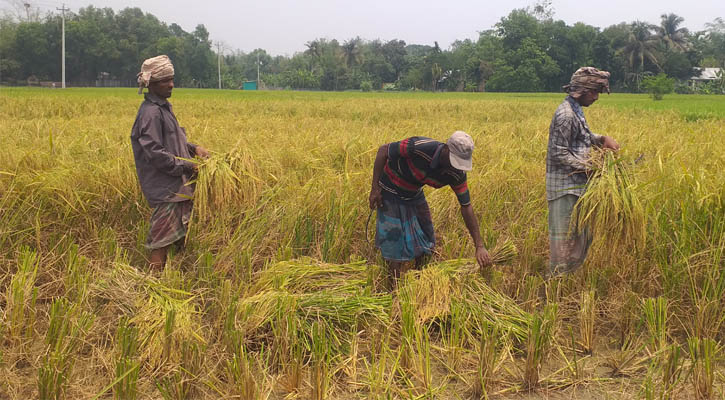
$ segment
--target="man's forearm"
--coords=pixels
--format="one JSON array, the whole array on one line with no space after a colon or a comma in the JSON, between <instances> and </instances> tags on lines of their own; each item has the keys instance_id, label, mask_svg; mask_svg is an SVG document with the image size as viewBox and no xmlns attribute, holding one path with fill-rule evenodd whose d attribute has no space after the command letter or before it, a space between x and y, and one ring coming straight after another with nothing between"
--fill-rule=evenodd
<instances>
[{"instance_id":1,"label":"man's forearm","mask_svg":"<svg viewBox=\"0 0 725 400\"><path fill-rule=\"evenodd\" d=\"M556 144L549 147L549 154L548 156L555 165L566 166L578 172L586 172L589 168L586 160L580 158L573 154L569 148Z\"/></svg>"},{"instance_id":2,"label":"man's forearm","mask_svg":"<svg viewBox=\"0 0 725 400\"><path fill-rule=\"evenodd\" d=\"M161 144L153 140L153 138L146 135L141 135L138 141L142 149L145 158L157 169L167 174L174 176L180 176L185 173L190 173L193 169L193 164L188 161L179 158L170 152L166 151Z\"/></svg>"},{"instance_id":3,"label":"man's forearm","mask_svg":"<svg viewBox=\"0 0 725 400\"><path fill-rule=\"evenodd\" d=\"M187 149L192 157L195 157L197 154L196 150L197 146L197 145L190 142L187 142Z\"/></svg>"},{"instance_id":4,"label":"man's forearm","mask_svg":"<svg viewBox=\"0 0 725 400\"><path fill-rule=\"evenodd\" d=\"M482 239L480 235L479 226L476 218L471 204L467 204L469 205L461 206L461 211L462 217L469 232L476 248L480 248L484 247Z\"/></svg>"},{"instance_id":5,"label":"man's forearm","mask_svg":"<svg viewBox=\"0 0 725 400\"><path fill-rule=\"evenodd\" d=\"M593 132L591 132L591 137L593 146L602 147L604 143L604 139L605 137L604 135L600 135Z\"/></svg>"},{"instance_id":6,"label":"man's forearm","mask_svg":"<svg viewBox=\"0 0 725 400\"><path fill-rule=\"evenodd\" d=\"M387 162L387 155L388 145L386 144L379 148L376 157L374 164L374 168L371 186L374 188L378 188L378 183L384 167Z\"/></svg>"}]
</instances>

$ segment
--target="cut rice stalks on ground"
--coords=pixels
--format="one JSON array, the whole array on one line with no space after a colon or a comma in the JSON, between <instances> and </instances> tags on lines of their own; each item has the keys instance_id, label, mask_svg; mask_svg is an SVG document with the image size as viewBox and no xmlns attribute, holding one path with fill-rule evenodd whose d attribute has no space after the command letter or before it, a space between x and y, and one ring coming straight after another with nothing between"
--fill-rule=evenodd
<instances>
[{"instance_id":1,"label":"cut rice stalks on ground","mask_svg":"<svg viewBox=\"0 0 725 400\"><path fill-rule=\"evenodd\" d=\"M471 325L465 329L469 332L480 334L478 324L472 323L477 319L486 321L504 332L508 332L519 341L523 341L527 336L532 317L531 313L524 311L513 299L489 286L484 279L478 272L478 267L473 260L468 259L447 260L438 264L431 265L420 271L412 271L407 273L405 279L405 285L410 287L416 308L416 320L418 324L427 323L435 319L442 319L450 316L452 302L463 304L465 309L472 314L468 320Z\"/></svg>"},{"instance_id":2,"label":"cut rice stalks on ground","mask_svg":"<svg viewBox=\"0 0 725 400\"><path fill-rule=\"evenodd\" d=\"M136 330L139 359L145 367L155 370L169 361L178 362L183 347L190 344L206 344L201 332L200 313L195 294L177 288L171 287L160 279L146 274L123 262L115 262L107 272L91 286L91 294L103 298L109 311L122 315L128 319L127 326Z\"/></svg>"},{"instance_id":3,"label":"cut rice stalks on ground","mask_svg":"<svg viewBox=\"0 0 725 400\"><path fill-rule=\"evenodd\" d=\"M315 262L310 259L283 261L269 266L258 274L255 284L249 288L245 296L233 305L231 324L234 330L243 334L246 340L265 346L282 345L284 353L290 353L299 341L308 357L315 324L322 322L333 353L337 355L350 347L347 343L349 332L369 326L388 326L390 322L389 311L392 305L392 296L388 293L374 293L369 282L370 270L378 271L379 267L367 265L363 262L344 264L331 264ZM280 339L280 334L289 336Z\"/></svg>"}]
</instances>

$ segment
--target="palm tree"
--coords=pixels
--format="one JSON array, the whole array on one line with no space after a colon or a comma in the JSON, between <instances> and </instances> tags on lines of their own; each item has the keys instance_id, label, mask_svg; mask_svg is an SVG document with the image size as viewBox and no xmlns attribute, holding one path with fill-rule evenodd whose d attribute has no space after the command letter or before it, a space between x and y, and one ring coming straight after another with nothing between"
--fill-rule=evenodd
<instances>
[{"instance_id":1,"label":"palm tree","mask_svg":"<svg viewBox=\"0 0 725 400\"><path fill-rule=\"evenodd\" d=\"M362 54L361 53L362 50L361 45L362 40L358 36L357 38L351 39L343 43L342 48L345 61L346 65L351 69L360 63Z\"/></svg>"},{"instance_id":2,"label":"palm tree","mask_svg":"<svg viewBox=\"0 0 725 400\"><path fill-rule=\"evenodd\" d=\"M655 27L645 22L636 21L629 26L629 34L624 46L619 49L618 53L624 56L627 61L627 71L625 79L632 88L636 91L640 91L640 84L644 76L650 72L644 70L645 61L650 61L660 72L662 69L659 64L659 56L657 50L659 42L659 38L651 33Z\"/></svg>"},{"instance_id":3,"label":"palm tree","mask_svg":"<svg viewBox=\"0 0 725 400\"><path fill-rule=\"evenodd\" d=\"M725 19L724 21L722 17L718 17L713 20L713 22L706 23L705 25L707 29L706 30L712 33L713 32L724 32L725 34Z\"/></svg>"},{"instance_id":4,"label":"palm tree","mask_svg":"<svg viewBox=\"0 0 725 400\"><path fill-rule=\"evenodd\" d=\"M433 63L433 65L431 69L432 83L434 93L437 89L438 83L441 78L443 74L442 68L437 64L439 63Z\"/></svg>"},{"instance_id":5,"label":"palm tree","mask_svg":"<svg viewBox=\"0 0 725 400\"><path fill-rule=\"evenodd\" d=\"M322 55L322 44L320 40L315 40L311 41L308 41L305 45L307 48L304 53L310 56L311 60L310 66L311 68L311 72L314 72L314 65L319 62Z\"/></svg>"},{"instance_id":6,"label":"palm tree","mask_svg":"<svg viewBox=\"0 0 725 400\"><path fill-rule=\"evenodd\" d=\"M637 21L631 24L628 38L624 46L618 50L626 58L630 72L639 73L644 67L645 61L649 61L653 64L660 70L659 57L657 51L658 37L652 34L653 26L645 22Z\"/></svg>"},{"instance_id":7,"label":"palm tree","mask_svg":"<svg viewBox=\"0 0 725 400\"><path fill-rule=\"evenodd\" d=\"M673 13L661 15L661 25L655 28L657 34L668 49L679 51L685 51L688 49L689 45L687 38L688 32L687 28L680 28L679 26L685 19Z\"/></svg>"}]
</instances>

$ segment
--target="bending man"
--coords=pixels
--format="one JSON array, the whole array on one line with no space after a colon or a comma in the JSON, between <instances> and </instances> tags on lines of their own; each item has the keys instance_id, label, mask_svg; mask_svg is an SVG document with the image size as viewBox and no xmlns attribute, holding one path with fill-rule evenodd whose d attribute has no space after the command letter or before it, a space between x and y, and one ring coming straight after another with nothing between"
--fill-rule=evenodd
<instances>
[{"instance_id":1,"label":"bending man","mask_svg":"<svg viewBox=\"0 0 725 400\"><path fill-rule=\"evenodd\" d=\"M208 157L208 151L202 147L187 142L184 128L180 127L168 99L174 87L174 68L166 54L145 60L138 77L140 95L145 87L149 88L140 107L130 135L137 173L143 194L153 210L150 223L150 229L145 246L151 251L149 263L152 269L164 269L169 247L185 238L192 207L193 186L188 184L195 172L195 164L185 160L195 156Z\"/></svg>"},{"instance_id":2,"label":"bending man","mask_svg":"<svg viewBox=\"0 0 725 400\"><path fill-rule=\"evenodd\" d=\"M480 235L479 226L474 214L467 185L466 171L472 170L473 139L463 131L456 131L445 144L425 137L413 137L397 142L382 145L378 150L375 162L369 204L371 209L377 209L376 245L381 251L394 284L404 272L403 265L415 259L416 268L422 265L426 256L430 255L435 245L434 229L429 208L422 189L425 184L437 188L449 185L455 193L461 208L461 213L475 246L475 257L481 267L490 265L491 261Z\"/></svg>"},{"instance_id":3,"label":"bending man","mask_svg":"<svg viewBox=\"0 0 725 400\"><path fill-rule=\"evenodd\" d=\"M546 164L546 192L549 212L548 219L550 246L549 276L557 276L575 271L585 260L592 238L587 230L574 227L570 230L570 220L577 200L584 194L589 177L589 156L592 146L618 151L619 146L613 138L592 133L584 116L582 107L587 107L597 101L600 93L605 91L609 93L609 72L598 70L592 67L581 67L572 75L570 83L562 88L569 94L556 110L550 125Z\"/></svg>"}]
</instances>

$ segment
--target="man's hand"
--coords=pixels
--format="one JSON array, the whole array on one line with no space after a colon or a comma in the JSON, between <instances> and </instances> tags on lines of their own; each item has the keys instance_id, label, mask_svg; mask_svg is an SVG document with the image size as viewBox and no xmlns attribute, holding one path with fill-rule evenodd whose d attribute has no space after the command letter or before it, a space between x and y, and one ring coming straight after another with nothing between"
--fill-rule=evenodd
<instances>
[{"instance_id":1,"label":"man's hand","mask_svg":"<svg viewBox=\"0 0 725 400\"><path fill-rule=\"evenodd\" d=\"M611 137L607 136L603 136L602 144L602 148L605 149L609 149L614 151L618 151L620 147L618 143Z\"/></svg>"},{"instance_id":2,"label":"man's hand","mask_svg":"<svg viewBox=\"0 0 725 400\"><path fill-rule=\"evenodd\" d=\"M197 145L195 150L198 157L205 159L209 157L210 156L210 152L206 149L201 146Z\"/></svg>"},{"instance_id":3,"label":"man's hand","mask_svg":"<svg viewBox=\"0 0 725 400\"><path fill-rule=\"evenodd\" d=\"M379 187L373 186L370 193L369 200L369 207L373 210L377 208L382 207L382 197L381 190Z\"/></svg>"},{"instance_id":4,"label":"man's hand","mask_svg":"<svg viewBox=\"0 0 725 400\"><path fill-rule=\"evenodd\" d=\"M185 172L191 173L192 174L196 174L198 171L199 167L199 163L194 160L189 160L184 162L186 170Z\"/></svg>"},{"instance_id":5,"label":"man's hand","mask_svg":"<svg viewBox=\"0 0 725 400\"><path fill-rule=\"evenodd\" d=\"M492 265L491 259L489 254L485 247L477 247L476 250L476 259L478 263L481 268L487 267Z\"/></svg>"}]
</instances>

